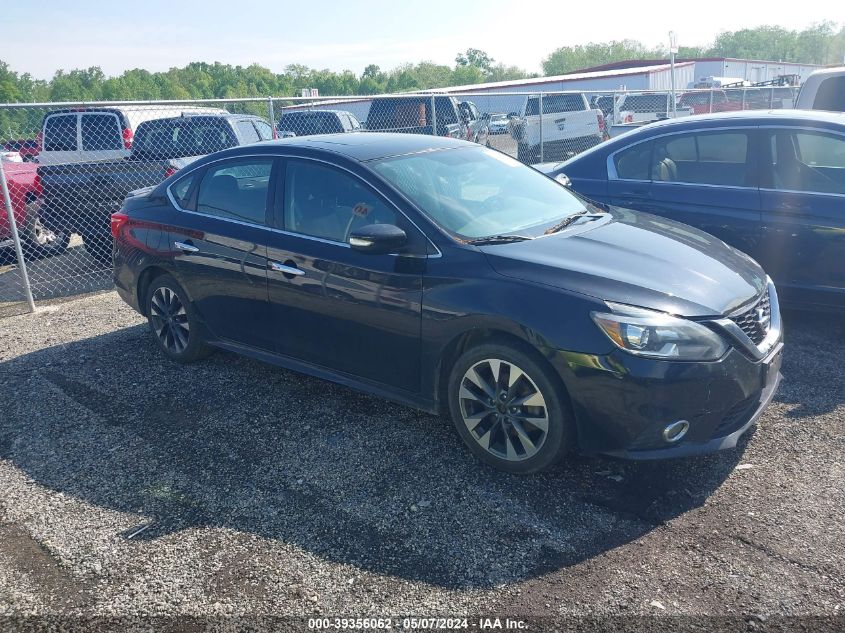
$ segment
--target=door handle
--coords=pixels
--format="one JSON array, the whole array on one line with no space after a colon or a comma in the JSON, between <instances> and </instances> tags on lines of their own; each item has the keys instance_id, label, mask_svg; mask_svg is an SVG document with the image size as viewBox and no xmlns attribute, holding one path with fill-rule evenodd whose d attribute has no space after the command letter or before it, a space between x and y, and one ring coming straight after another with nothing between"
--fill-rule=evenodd
<instances>
[{"instance_id":1,"label":"door handle","mask_svg":"<svg viewBox=\"0 0 845 633\"><path fill-rule=\"evenodd\" d=\"M189 243L176 241L173 245L178 249L185 252L192 253L198 252L201 249Z\"/></svg>"},{"instance_id":2,"label":"door handle","mask_svg":"<svg viewBox=\"0 0 845 633\"><path fill-rule=\"evenodd\" d=\"M299 276L304 276L306 272L294 266L289 266L285 264L277 262L270 262L270 268L275 271L280 272L286 275Z\"/></svg>"}]
</instances>

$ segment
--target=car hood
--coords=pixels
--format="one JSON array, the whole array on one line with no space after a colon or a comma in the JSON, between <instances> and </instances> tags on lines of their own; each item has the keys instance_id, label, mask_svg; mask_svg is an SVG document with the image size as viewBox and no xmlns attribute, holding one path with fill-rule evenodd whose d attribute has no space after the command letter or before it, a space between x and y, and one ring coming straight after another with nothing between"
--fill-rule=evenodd
<instances>
[{"instance_id":1,"label":"car hood","mask_svg":"<svg viewBox=\"0 0 845 633\"><path fill-rule=\"evenodd\" d=\"M652 215L613 207L606 216L591 220L587 217L561 232L529 241L480 247L496 272L505 276L553 286L608 301L653 309L688 317L724 315L733 311L759 296L765 286L766 274L754 260L712 236L689 226Z\"/></svg>"}]
</instances>

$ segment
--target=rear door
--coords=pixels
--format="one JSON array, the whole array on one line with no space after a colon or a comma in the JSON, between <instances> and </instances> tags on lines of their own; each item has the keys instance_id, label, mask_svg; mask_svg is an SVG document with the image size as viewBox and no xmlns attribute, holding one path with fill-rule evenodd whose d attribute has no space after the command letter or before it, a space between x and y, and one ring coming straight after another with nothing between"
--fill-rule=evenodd
<instances>
[{"instance_id":1,"label":"rear door","mask_svg":"<svg viewBox=\"0 0 845 633\"><path fill-rule=\"evenodd\" d=\"M845 135L829 131L806 129L769 128L764 130L767 151L761 193L763 236L761 262L782 290L785 300L800 303L845 306Z\"/></svg>"},{"instance_id":2,"label":"rear door","mask_svg":"<svg viewBox=\"0 0 845 633\"><path fill-rule=\"evenodd\" d=\"M758 187L758 130L754 128L733 128L719 130L682 133L660 137L654 140L650 164L651 187L648 202L644 209L696 227L710 233L756 258L760 257L760 193Z\"/></svg>"},{"instance_id":3,"label":"rear door","mask_svg":"<svg viewBox=\"0 0 845 633\"><path fill-rule=\"evenodd\" d=\"M172 253L179 278L213 336L222 340L259 349L272 350L272 333L269 328L269 306L267 298L267 273L268 209L273 200L276 162L272 157L259 156L229 159L212 163L205 168L188 175L171 187L171 195L184 210L175 215L169 230L168 250Z\"/></svg>"}]
</instances>

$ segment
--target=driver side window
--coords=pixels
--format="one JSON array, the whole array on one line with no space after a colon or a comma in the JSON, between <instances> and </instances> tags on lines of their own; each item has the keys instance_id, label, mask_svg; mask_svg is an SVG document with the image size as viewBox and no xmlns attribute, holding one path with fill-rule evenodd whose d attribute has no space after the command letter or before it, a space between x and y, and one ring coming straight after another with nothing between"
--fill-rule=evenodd
<instances>
[{"instance_id":1,"label":"driver side window","mask_svg":"<svg viewBox=\"0 0 845 633\"><path fill-rule=\"evenodd\" d=\"M369 224L397 224L396 213L369 188L352 175L320 163L296 160L289 160L286 168L284 194L284 221L286 230L305 235L345 243L351 231Z\"/></svg>"}]
</instances>

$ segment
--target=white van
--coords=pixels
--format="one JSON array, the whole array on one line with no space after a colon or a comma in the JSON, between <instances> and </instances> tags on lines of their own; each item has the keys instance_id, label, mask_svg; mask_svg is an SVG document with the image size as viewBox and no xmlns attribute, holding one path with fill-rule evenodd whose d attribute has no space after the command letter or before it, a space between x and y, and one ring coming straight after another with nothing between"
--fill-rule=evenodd
<instances>
[{"instance_id":1,"label":"white van","mask_svg":"<svg viewBox=\"0 0 845 633\"><path fill-rule=\"evenodd\" d=\"M135 130L140 123L155 119L176 117L185 114L214 114L227 113L224 109L214 108L143 105L139 106L94 107L53 111L45 115L38 138L39 144L38 163L47 165L118 159L129 155Z\"/></svg>"}]
</instances>

